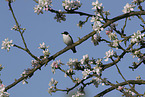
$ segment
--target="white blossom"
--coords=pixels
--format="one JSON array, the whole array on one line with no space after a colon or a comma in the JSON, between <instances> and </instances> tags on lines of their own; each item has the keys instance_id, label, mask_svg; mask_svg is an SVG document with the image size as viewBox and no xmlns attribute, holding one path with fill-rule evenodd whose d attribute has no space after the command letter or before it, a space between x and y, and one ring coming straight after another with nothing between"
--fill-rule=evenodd
<instances>
[{"instance_id":1,"label":"white blossom","mask_svg":"<svg viewBox=\"0 0 145 97\"><path fill-rule=\"evenodd\" d=\"M56 86L58 82L59 81L57 81L52 78L51 79L50 83L49 81L49 86L53 86L52 85Z\"/></svg>"},{"instance_id":2,"label":"white blossom","mask_svg":"<svg viewBox=\"0 0 145 97\"><path fill-rule=\"evenodd\" d=\"M47 50L43 50L44 57L51 55L50 54L49 49L45 49Z\"/></svg>"},{"instance_id":3,"label":"white blossom","mask_svg":"<svg viewBox=\"0 0 145 97\"><path fill-rule=\"evenodd\" d=\"M58 68L58 61L53 61L51 65L52 68Z\"/></svg>"},{"instance_id":4,"label":"white blossom","mask_svg":"<svg viewBox=\"0 0 145 97\"><path fill-rule=\"evenodd\" d=\"M71 59L70 57L69 62L68 61L66 65L70 66L68 67L72 69L73 69L73 67L77 65L78 61L78 59Z\"/></svg>"},{"instance_id":5,"label":"white blossom","mask_svg":"<svg viewBox=\"0 0 145 97\"><path fill-rule=\"evenodd\" d=\"M10 94L6 92L5 91L5 85L4 84L0 84L0 97L9 97Z\"/></svg>"},{"instance_id":6,"label":"white blossom","mask_svg":"<svg viewBox=\"0 0 145 97\"><path fill-rule=\"evenodd\" d=\"M86 79L88 75L92 72L90 69L84 69L84 71L82 71L83 77L85 79Z\"/></svg>"},{"instance_id":7,"label":"white blossom","mask_svg":"<svg viewBox=\"0 0 145 97\"><path fill-rule=\"evenodd\" d=\"M93 72L100 76L102 72L101 73L101 68L97 66L93 68L92 72Z\"/></svg>"},{"instance_id":8,"label":"white blossom","mask_svg":"<svg viewBox=\"0 0 145 97\"><path fill-rule=\"evenodd\" d=\"M120 40L116 39L114 40L113 41L113 42L112 46L116 47L117 50L119 45L119 41Z\"/></svg>"},{"instance_id":9,"label":"white blossom","mask_svg":"<svg viewBox=\"0 0 145 97\"><path fill-rule=\"evenodd\" d=\"M134 10L135 6L136 5L132 4L127 3L124 7L124 10L123 8L122 12L127 13L128 13Z\"/></svg>"},{"instance_id":10,"label":"white blossom","mask_svg":"<svg viewBox=\"0 0 145 97\"><path fill-rule=\"evenodd\" d=\"M38 14L38 16L41 12L43 15L43 10L48 11L49 8L50 10L50 6L52 6L51 2L52 4L52 0L38 0L38 5L35 5L34 10L34 12Z\"/></svg>"},{"instance_id":11,"label":"white blossom","mask_svg":"<svg viewBox=\"0 0 145 97\"><path fill-rule=\"evenodd\" d=\"M57 59L55 62L54 60L50 66L52 67L51 70L55 75L55 69L58 69L60 67L61 61L61 60L58 61Z\"/></svg>"},{"instance_id":12,"label":"white blossom","mask_svg":"<svg viewBox=\"0 0 145 97\"><path fill-rule=\"evenodd\" d=\"M108 38L109 36L110 40L116 40L117 38L117 36L115 32L113 33L109 32L111 33L108 33Z\"/></svg>"},{"instance_id":13,"label":"white blossom","mask_svg":"<svg viewBox=\"0 0 145 97\"><path fill-rule=\"evenodd\" d=\"M140 41L144 41L145 34L140 32L138 29L137 33L134 33L131 37L131 43L136 43L137 46Z\"/></svg>"},{"instance_id":14,"label":"white blossom","mask_svg":"<svg viewBox=\"0 0 145 97\"><path fill-rule=\"evenodd\" d=\"M63 0L62 7L63 5L64 9L69 10L75 10L79 8L80 6L81 8L81 4L79 0L73 1L75 0L65 0L64 2Z\"/></svg>"},{"instance_id":15,"label":"white blossom","mask_svg":"<svg viewBox=\"0 0 145 97\"><path fill-rule=\"evenodd\" d=\"M6 38L3 42L2 40L2 45L1 49L7 49L8 53L9 51L11 46L15 46L14 45L12 42L13 40L8 41L8 38Z\"/></svg>"},{"instance_id":16,"label":"white blossom","mask_svg":"<svg viewBox=\"0 0 145 97\"><path fill-rule=\"evenodd\" d=\"M106 59L103 61L108 61L108 58L110 58L114 55L114 51L112 49L106 52L106 56L104 58Z\"/></svg>"},{"instance_id":17,"label":"white blossom","mask_svg":"<svg viewBox=\"0 0 145 97\"><path fill-rule=\"evenodd\" d=\"M85 93L80 87L77 92L73 95L71 96L74 97L80 97L81 95L85 95Z\"/></svg>"},{"instance_id":18,"label":"white blossom","mask_svg":"<svg viewBox=\"0 0 145 97\"><path fill-rule=\"evenodd\" d=\"M120 86L119 85L117 89L121 91L121 89L122 91L124 87Z\"/></svg>"},{"instance_id":19,"label":"white blossom","mask_svg":"<svg viewBox=\"0 0 145 97\"><path fill-rule=\"evenodd\" d=\"M136 94L130 90L126 90L124 91L132 95L133 96Z\"/></svg>"},{"instance_id":20,"label":"white blossom","mask_svg":"<svg viewBox=\"0 0 145 97\"><path fill-rule=\"evenodd\" d=\"M17 30L18 28L18 26L14 25L15 26L10 29L12 30Z\"/></svg>"},{"instance_id":21,"label":"white blossom","mask_svg":"<svg viewBox=\"0 0 145 97\"><path fill-rule=\"evenodd\" d=\"M54 90L56 86L58 83L58 81L57 81L52 78L51 77L51 81L49 83L50 88L48 88L48 93L50 94L55 91L56 90Z\"/></svg>"},{"instance_id":22,"label":"white blossom","mask_svg":"<svg viewBox=\"0 0 145 97\"><path fill-rule=\"evenodd\" d=\"M84 58L80 60L81 64L87 64L88 60L89 62L89 58L88 54L87 54L82 57Z\"/></svg>"},{"instance_id":23,"label":"white blossom","mask_svg":"<svg viewBox=\"0 0 145 97\"><path fill-rule=\"evenodd\" d=\"M99 32L105 30L102 28L102 24L101 21L103 20L100 15L99 13L97 14L96 14L95 18L93 15L91 21L91 22L95 22L94 23L92 27L94 31L98 31Z\"/></svg>"},{"instance_id":24,"label":"white blossom","mask_svg":"<svg viewBox=\"0 0 145 97\"><path fill-rule=\"evenodd\" d=\"M98 65L103 64L101 63L102 59L100 59L98 58L98 59L95 63Z\"/></svg>"},{"instance_id":25,"label":"white blossom","mask_svg":"<svg viewBox=\"0 0 145 97\"><path fill-rule=\"evenodd\" d=\"M50 88L48 88L48 93L51 94L54 90L54 86L50 86Z\"/></svg>"},{"instance_id":26,"label":"white blossom","mask_svg":"<svg viewBox=\"0 0 145 97\"><path fill-rule=\"evenodd\" d=\"M42 49L44 49L42 50L48 49L49 46L46 46L44 42L43 43L39 45L41 46L37 48Z\"/></svg>"},{"instance_id":27,"label":"white blossom","mask_svg":"<svg viewBox=\"0 0 145 97\"><path fill-rule=\"evenodd\" d=\"M38 14L39 16L40 13L43 14L43 10L42 12L43 9L44 8L39 5L35 5L34 10L34 12Z\"/></svg>"},{"instance_id":28,"label":"white blossom","mask_svg":"<svg viewBox=\"0 0 145 97\"><path fill-rule=\"evenodd\" d=\"M102 10L103 9L102 5L103 4L98 2L100 1L96 0L96 2L92 2L92 5L95 6L91 9L96 9L94 10L98 9Z\"/></svg>"}]
</instances>

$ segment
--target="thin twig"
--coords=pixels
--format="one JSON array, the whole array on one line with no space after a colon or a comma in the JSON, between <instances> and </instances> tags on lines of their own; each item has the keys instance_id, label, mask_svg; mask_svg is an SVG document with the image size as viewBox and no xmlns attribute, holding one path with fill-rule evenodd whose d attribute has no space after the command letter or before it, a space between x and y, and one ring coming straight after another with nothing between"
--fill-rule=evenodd
<instances>
[{"instance_id":1,"label":"thin twig","mask_svg":"<svg viewBox=\"0 0 145 97\"><path fill-rule=\"evenodd\" d=\"M117 68L118 72L124 80L126 82L127 82L133 92L137 94L139 97L139 94L127 81L121 72L118 66L116 65L118 64L115 64L116 68ZM115 59L111 58L112 61L115 61L113 60Z\"/></svg>"},{"instance_id":2,"label":"thin twig","mask_svg":"<svg viewBox=\"0 0 145 97\"><path fill-rule=\"evenodd\" d=\"M39 60L36 56L31 53L26 44L23 34L24 30L21 32L21 29L19 24L17 20L15 14L14 16L14 12L11 5L11 2L9 0L8 5L9 7L13 17L15 21L16 25L18 28L18 30L20 34L25 47L25 49L23 49L23 48L19 46L19 47L15 45L17 47L25 51L31 56L35 59L38 60Z\"/></svg>"}]
</instances>

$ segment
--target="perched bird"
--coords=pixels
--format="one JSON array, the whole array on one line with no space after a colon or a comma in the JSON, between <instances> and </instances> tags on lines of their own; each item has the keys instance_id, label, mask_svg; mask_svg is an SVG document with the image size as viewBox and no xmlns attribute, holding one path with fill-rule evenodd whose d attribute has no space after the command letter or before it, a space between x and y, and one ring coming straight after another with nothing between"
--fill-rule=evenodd
<instances>
[{"instance_id":1,"label":"perched bird","mask_svg":"<svg viewBox=\"0 0 145 97\"><path fill-rule=\"evenodd\" d=\"M61 33L63 36L63 40L66 45L69 46L73 44L73 40L71 36L70 36L68 32L64 31L65 32ZM72 53L76 53L77 52L74 46L73 48L70 49L74 52Z\"/></svg>"}]
</instances>

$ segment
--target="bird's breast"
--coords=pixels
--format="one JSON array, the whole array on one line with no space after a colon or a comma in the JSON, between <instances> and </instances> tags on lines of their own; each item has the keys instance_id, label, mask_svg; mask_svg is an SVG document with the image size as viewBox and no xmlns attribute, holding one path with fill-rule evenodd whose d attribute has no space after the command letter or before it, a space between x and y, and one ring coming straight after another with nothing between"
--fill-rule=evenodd
<instances>
[{"instance_id":1,"label":"bird's breast","mask_svg":"<svg viewBox=\"0 0 145 97\"><path fill-rule=\"evenodd\" d=\"M74 43L73 42L71 38L70 39L69 35L63 35L63 40L66 45L70 45Z\"/></svg>"}]
</instances>

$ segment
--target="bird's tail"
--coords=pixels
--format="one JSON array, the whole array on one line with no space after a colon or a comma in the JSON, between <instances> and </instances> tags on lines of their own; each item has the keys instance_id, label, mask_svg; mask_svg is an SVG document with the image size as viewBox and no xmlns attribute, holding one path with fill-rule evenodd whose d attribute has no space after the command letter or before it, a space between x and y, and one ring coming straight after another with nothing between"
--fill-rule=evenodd
<instances>
[{"instance_id":1,"label":"bird's tail","mask_svg":"<svg viewBox=\"0 0 145 97\"><path fill-rule=\"evenodd\" d=\"M77 52L75 47L74 47L70 49L74 52L72 53L76 53Z\"/></svg>"}]
</instances>

